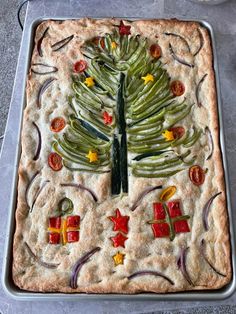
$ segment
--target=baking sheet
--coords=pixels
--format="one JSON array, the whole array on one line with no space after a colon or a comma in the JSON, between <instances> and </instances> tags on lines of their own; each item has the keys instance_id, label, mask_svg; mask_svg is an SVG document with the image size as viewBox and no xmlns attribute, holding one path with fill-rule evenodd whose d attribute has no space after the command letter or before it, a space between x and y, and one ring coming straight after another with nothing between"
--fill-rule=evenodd
<instances>
[{"instance_id":1,"label":"baking sheet","mask_svg":"<svg viewBox=\"0 0 236 314\"><path fill-rule=\"evenodd\" d=\"M177 301L184 300L207 300L224 299L230 296L235 291L236 285L235 260L235 242L233 226L232 208L230 202L228 175L226 161L222 115L222 110L218 70L217 59L213 30L210 24L206 21L194 19L196 21L200 23L207 28L211 36L212 46L214 58L214 67L216 79L220 132L220 142L222 154L223 166L225 175L227 203L229 215L230 229L231 249L232 269L233 273L232 280L227 286L221 289L213 291L202 291L186 292L163 294L145 293L133 295L113 294L74 294L52 293L38 293L20 290L19 288L15 286L11 278L12 256L12 244L15 227L15 212L17 195L18 169L18 165L21 152L20 137L23 112L25 101L25 97L22 101L20 113L20 123L17 136L18 140L17 153L15 157L14 172L14 177L10 204L9 209L9 216L5 249L3 263L3 271L2 282L4 290L12 297L19 300L80 300L82 299L109 300L173 300ZM25 79L29 68L34 41L35 30L39 23L47 19L36 19L31 23L29 34L27 41L26 53L25 57L27 61L24 71L25 71ZM25 89L26 81L22 80L22 94L25 95ZM57 17L56 20L64 20L69 18ZM133 18L128 18L130 20Z\"/></svg>"}]
</instances>

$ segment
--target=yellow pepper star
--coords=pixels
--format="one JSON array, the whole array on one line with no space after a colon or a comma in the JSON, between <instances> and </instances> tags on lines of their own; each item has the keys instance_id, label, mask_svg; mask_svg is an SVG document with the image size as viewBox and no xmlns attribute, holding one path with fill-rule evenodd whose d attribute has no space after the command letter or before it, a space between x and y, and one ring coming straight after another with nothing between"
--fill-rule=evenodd
<instances>
[{"instance_id":1,"label":"yellow pepper star","mask_svg":"<svg viewBox=\"0 0 236 314\"><path fill-rule=\"evenodd\" d=\"M172 131L165 130L162 134L166 141L170 141L174 140L174 135Z\"/></svg>"},{"instance_id":2,"label":"yellow pepper star","mask_svg":"<svg viewBox=\"0 0 236 314\"><path fill-rule=\"evenodd\" d=\"M116 266L124 263L124 260L125 254L123 254L118 251L113 257L113 258L115 265Z\"/></svg>"},{"instance_id":3,"label":"yellow pepper star","mask_svg":"<svg viewBox=\"0 0 236 314\"><path fill-rule=\"evenodd\" d=\"M117 47L117 43L113 41L111 44L111 48L114 49L118 48Z\"/></svg>"},{"instance_id":4,"label":"yellow pepper star","mask_svg":"<svg viewBox=\"0 0 236 314\"><path fill-rule=\"evenodd\" d=\"M89 160L90 164L92 162L96 162L98 160L98 156L97 152L93 152L92 150L89 150L89 152L86 156Z\"/></svg>"},{"instance_id":5,"label":"yellow pepper star","mask_svg":"<svg viewBox=\"0 0 236 314\"><path fill-rule=\"evenodd\" d=\"M95 85L94 79L91 77L87 77L84 82L88 87L91 87Z\"/></svg>"},{"instance_id":6,"label":"yellow pepper star","mask_svg":"<svg viewBox=\"0 0 236 314\"><path fill-rule=\"evenodd\" d=\"M154 76L151 74L147 74L146 76L142 77L141 77L144 81L145 86L149 81L154 81Z\"/></svg>"}]
</instances>

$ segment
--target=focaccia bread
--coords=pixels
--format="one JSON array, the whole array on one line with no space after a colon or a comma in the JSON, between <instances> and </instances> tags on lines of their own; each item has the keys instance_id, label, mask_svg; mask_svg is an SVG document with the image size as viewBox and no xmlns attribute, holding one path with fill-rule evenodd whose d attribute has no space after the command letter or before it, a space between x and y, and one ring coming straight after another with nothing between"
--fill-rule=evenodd
<instances>
[{"instance_id":1,"label":"focaccia bread","mask_svg":"<svg viewBox=\"0 0 236 314\"><path fill-rule=\"evenodd\" d=\"M16 227L13 249L13 280L20 289L40 292L91 293L126 293L153 292L162 293L192 290L219 289L231 281L230 249L227 207L220 147L216 92L211 42L207 29L198 23L174 20L152 20L122 21L118 19L92 19L84 18L79 20L55 21L44 21L37 28L27 83L27 101L24 113L16 217Z\"/></svg>"}]
</instances>

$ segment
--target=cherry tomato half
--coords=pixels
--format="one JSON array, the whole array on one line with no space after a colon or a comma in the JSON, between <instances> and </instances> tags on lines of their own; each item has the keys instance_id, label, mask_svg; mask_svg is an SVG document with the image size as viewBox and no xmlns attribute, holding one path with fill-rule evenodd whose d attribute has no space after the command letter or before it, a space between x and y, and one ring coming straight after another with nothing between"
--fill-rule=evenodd
<instances>
[{"instance_id":1,"label":"cherry tomato half","mask_svg":"<svg viewBox=\"0 0 236 314\"><path fill-rule=\"evenodd\" d=\"M185 133L185 129L183 127L179 126L175 127L173 127L168 130L172 132L173 132L174 139L180 139Z\"/></svg>"},{"instance_id":2,"label":"cherry tomato half","mask_svg":"<svg viewBox=\"0 0 236 314\"><path fill-rule=\"evenodd\" d=\"M73 67L74 72L79 73L80 73L84 72L87 68L87 62L84 60L80 60L76 62Z\"/></svg>"},{"instance_id":3,"label":"cherry tomato half","mask_svg":"<svg viewBox=\"0 0 236 314\"><path fill-rule=\"evenodd\" d=\"M105 47L105 42L103 37L96 37L92 40L94 44L98 46L99 44L100 41L100 44L103 50Z\"/></svg>"},{"instance_id":4,"label":"cherry tomato half","mask_svg":"<svg viewBox=\"0 0 236 314\"><path fill-rule=\"evenodd\" d=\"M52 132L60 132L63 128L64 130L64 128L66 124L65 120L61 117L58 117L54 118L51 122L50 128Z\"/></svg>"},{"instance_id":5,"label":"cherry tomato half","mask_svg":"<svg viewBox=\"0 0 236 314\"><path fill-rule=\"evenodd\" d=\"M194 184L198 186L202 185L204 183L205 179L205 173L203 169L199 166L197 165L192 166L189 170L189 175L190 179L192 182Z\"/></svg>"},{"instance_id":6,"label":"cherry tomato half","mask_svg":"<svg viewBox=\"0 0 236 314\"><path fill-rule=\"evenodd\" d=\"M150 49L150 53L153 58L157 59L161 57L162 53L161 47L157 44L152 44L154 45L151 45Z\"/></svg>"},{"instance_id":7,"label":"cherry tomato half","mask_svg":"<svg viewBox=\"0 0 236 314\"><path fill-rule=\"evenodd\" d=\"M48 164L52 170L57 171L61 170L63 165L62 164L62 160L61 156L56 153L50 153L48 157Z\"/></svg>"},{"instance_id":8,"label":"cherry tomato half","mask_svg":"<svg viewBox=\"0 0 236 314\"><path fill-rule=\"evenodd\" d=\"M185 87L183 83L181 81L177 80L175 81L173 81L170 86L172 92L174 96L180 96L184 94L185 92Z\"/></svg>"}]
</instances>

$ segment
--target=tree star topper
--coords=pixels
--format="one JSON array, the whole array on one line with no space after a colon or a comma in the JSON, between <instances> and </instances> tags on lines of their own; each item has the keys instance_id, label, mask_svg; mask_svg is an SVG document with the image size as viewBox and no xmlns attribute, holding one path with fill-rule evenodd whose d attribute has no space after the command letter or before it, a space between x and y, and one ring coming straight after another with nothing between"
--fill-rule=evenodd
<instances>
[{"instance_id":1,"label":"tree star topper","mask_svg":"<svg viewBox=\"0 0 236 314\"><path fill-rule=\"evenodd\" d=\"M144 80L144 81L145 86L148 82L153 81L154 81L154 76L152 74L148 74L145 76L141 78Z\"/></svg>"},{"instance_id":2,"label":"tree star topper","mask_svg":"<svg viewBox=\"0 0 236 314\"><path fill-rule=\"evenodd\" d=\"M132 33L130 32L131 26L125 25L124 24L122 20L120 21L119 30L119 34L122 35L129 35Z\"/></svg>"},{"instance_id":3,"label":"tree star topper","mask_svg":"<svg viewBox=\"0 0 236 314\"><path fill-rule=\"evenodd\" d=\"M89 153L85 156L89 159L90 163L92 162L94 162L98 161L98 156L97 152L93 152L92 150L89 150Z\"/></svg>"},{"instance_id":4,"label":"tree star topper","mask_svg":"<svg viewBox=\"0 0 236 314\"><path fill-rule=\"evenodd\" d=\"M109 216L108 218L114 223L114 227L113 230L116 231L120 231L127 234L128 232L128 226L129 216L122 216L119 210L120 209L116 209L116 216Z\"/></svg>"},{"instance_id":5,"label":"tree star topper","mask_svg":"<svg viewBox=\"0 0 236 314\"><path fill-rule=\"evenodd\" d=\"M124 264L124 260L125 254L123 254L118 251L113 257L113 259L116 267L117 266L121 264Z\"/></svg>"},{"instance_id":6,"label":"tree star topper","mask_svg":"<svg viewBox=\"0 0 236 314\"><path fill-rule=\"evenodd\" d=\"M87 77L84 82L88 87L93 87L95 84L94 79L91 77Z\"/></svg>"}]
</instances>

